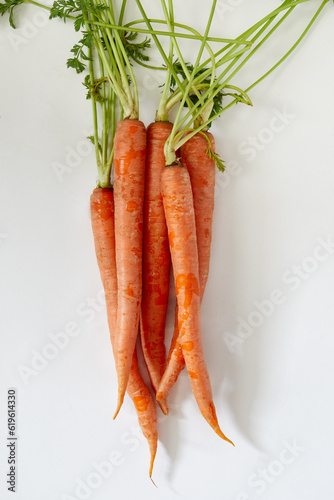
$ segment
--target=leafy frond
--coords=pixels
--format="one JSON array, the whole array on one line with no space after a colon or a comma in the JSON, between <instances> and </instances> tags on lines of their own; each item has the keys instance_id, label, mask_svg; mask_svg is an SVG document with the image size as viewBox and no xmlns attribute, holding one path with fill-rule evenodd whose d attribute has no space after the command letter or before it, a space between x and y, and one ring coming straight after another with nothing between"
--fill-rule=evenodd
<instances>
[{"instance_id":1,"label":"leafy frond","mask_svg":"<svg viewBox=\"0 0 334 500\"><path fill-rule=\"evenodd\" d=\"M209 158L214 160L218 169L222 172L224 172L226 167L225 166L223 161L220 157L219 154L213 151L212 152L211 146L210 144L206 151L206 155L207 154Z\"/></svg>"},{"instance_id":2,"label":"leafy frond","mask_svg":"<svg viewBox=\"0 0 334 500\"><path fill-rule=\"evenodd\" d=\"M64 20L64 22L71 16L76 15L79 13L82 18L82 9L79 3L75 0L56 0L53 4L50 11L50 19L57 18L57 17Z\"/></svg>"},{"instance_id":3,"label":"leafy frond","mask_svg":"<svg viewBox=\"0 0 334 500\"><path fill-rule=\"evenodd\" d=\"M137 61L143 61L141 62L149 61L149 57L144 53L149 47L150 49L151 42L150 38L146 37L142 42L136 43L132 43L137 39L138 33L132 32L124 32L122 35L122 40L125 50L127 54L128 58Z\"/></svg>"},{"instance_id":4,"label":"leafy frond","mask_svg":"<svg viewBox=\"0 0 334 500\"><path fill-rule=\"evenodd\" d=\"M85 23L83 15L78 15L75 20L74 23L74 27L77 32L81 30L81 28L83 28Z\"/></svg>"},{"instance_id":5,"label":"leafy frond","mask_svg":"<svg viewBox=\"0 0 334 500\"><path fill-rule=\"evenodd\" d=\"M84 50L92 46L92 34L88 32L83 32L83 37L78 43L74 45L71 51L73 53L74 57L67 59L67 67L70 68L70 67L75 69L77 73L81 73L85 69L86 65L84 62L89 61L89 57Z\"/></svg>"},{"instance_id":6,"label":"leafy frond","mask_svg":"<svg viewBox=\"0 0 334 500\"><path fill-rule=\"evenodd\" d=\"M90 75L87 75L84 80L83 84L87 90L87 94L85 98L90 99L94 96L95 100L100 103L106 102L108 98L106 98L101 95L100 88L101 84L106 83L109 81L107 77L103 77L95 80L92 85L90 79Z\"/></svg>"},{"instance_id":7,"label":"leafy frond","mask_svg":"<svg viewBox=\"0 0 334 500\"><path fill-rule=\"evenodd\" d=\"M95 140L94 136L87 136L87 138L95 147ZM100 143L98 143L98 148L100 153L102 153L102 147Z\"/></svg>"},{"instance_id":8,"label":"leafy frond","mask_svg":"<svg viewBox=\"0 0 334 500\"><path fill-rule=\"evenodd\" d=\"M9 12L9 22L12 28L16 28L13 17L13 12L16 7L24 2L24 0L5 0L5 2L4 3L0 3L0 14L2 17L5 13Z\"/></svg>"},{"instance_id":9,"label":"leafy frond","mask_svg":"<svg viewBox=\"0 0 334 500\"><path fill-rule=\"evenodd\" d=\"M84 87L85 87L87 91L86 98L87 100L91 99L91 94L90 90L91 84L90 74L87 74L83 82L82 83Z\"/></svg>"},{"instance_id":10,"label":"leafy frond","mask_svg":"<svg viewBox=\"0 0 334 500\"><path fill-rule=\"evenodd\" d=\"M224 92L222 89L213 99L213 104L211 113L210 118L223 110L223 102ZM173 67L176 74L180 76L183 81L187 84L187 78L183 67L180 62L177 60L173 63ZM208 77L201 81L199 88L197 88L197 92L201 95L203 95L211 85L211 79ZM174 78L172 74L171 78L170 87L171 93L178 89ZM189 95L190 101L194 104L198 103L198 98L196 94L192 91ZM189 73L191 74L193 70L193 65L189 63L184 63ZM195 78L199 76L208 70L205 68L201 68L203 69L198 70L195 76ZM188 108L187 102L183 105ZM211 125L211 122L208 126L208 129Z\"/></svg>"}]
</instances>

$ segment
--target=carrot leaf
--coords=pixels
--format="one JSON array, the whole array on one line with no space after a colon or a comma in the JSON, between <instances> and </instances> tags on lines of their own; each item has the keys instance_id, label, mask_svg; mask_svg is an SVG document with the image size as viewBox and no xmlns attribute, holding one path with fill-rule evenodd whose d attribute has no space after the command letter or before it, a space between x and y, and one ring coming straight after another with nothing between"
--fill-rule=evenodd
<instances>
[{"instance_id":1,"label":"carrot leaf","mask_svg":"<svg viewBox=\"0 0 334 500\"><path fill-rule=\"evenodd\" d=\"M149 57L145 54L145 50L151 47L151 42L150 38L146 37L143 41L138 43L134 43L139 33L127 32L123 32L121 35L122 43L123 41L124 48L129 58L138 61L149 61Z\"/></svg>"},{"instance_id":2,"label":"carrot leaf","mask_svg":"<svg viewBox=\"0 0 334 500\"><path fill-rule=\"evenodd\" d=\"M207 154L209 158L214 160L219 171L224 172L226 167L225 166L223 161L220 157L219 154L213 151L212 152L211 146L209 146L206 151L206 155Z\"/></svg>"},{"instance_id":3,"label":"carrot leaf","mask_svg":"<svg viewBox=\"0 0 334 500\"><path fill-rule=\"evenodd\" d=\"M95 138L92 134L91 136L87 136L87 138L94 146L95 144ZM101 154L102 152L102 147L100 143L99 144L99 141L97 145L100 152Z\"/></svg>"},{"instance_id":4,"label":"carrot leaf","mask_svg":"<svg viewBox=\"0 0 334 500\"><path fill-rule=\"evenodd\" d=\"M212 103L212 109L209 118L219 113L223 110L223 106L222 101L223 101L224 93L223 89L214 96ZM212 85L210 74L204 79L202 80L200 85L196 87L198 95L202 96ZM173 64L174 72L181 77L187 85L187 79L185 74L184 69L180 62L177 59ZM189 99L195 106L199 99L199 98L193 90L189 95ZM175 80L172 74L170 85L171 92L174 92L178 89ZM207 68L200 68L196 73L196 78L202 74L207 72ZM193 65L189 63L185 63L185 65L191 75L193 71ZM183 107L189 107L186 101ZM211 122L208 126L208 128L211 126Z\"/></svg>"},{"instance_id":5,"label":"carrot leaf","mask_svg":"<svg viewBox=\"0 0 334 500\"><path fill-rule=\"evenodd\" d=\"M12 28L16 29L13 18L13 12L15 8L16 7L20 4L25 0L5 0L5 3L0 3L0 15L3 16L7 11L9 14L9 22Z\"/></svg>"},{"instance_id":6,"label":"carrot leaf","mask_svg":"<svg viewBox=\"0 0 334 500\"><path fill-rule=\"evenodd\" d=\"M82 20L82 9L80 5L74 0L56 0L53 4L50 10L50 19L57 18L57 17L64 20L65 23L69 16L73 16L73 14L81 14L77 17ZM78 31L83 24L83 21L78 28L76 31Z\"/></svg>"},{"instance_id":7,"label":"carrot leaf","mask_svg":"<svg viewBox=\"0 0 334 500\"><path fill-rule=\"evenodd\" d=\"M76 44L75 44L71 50L71 53L73 53L74 57L67 59L67 67L75 69L77 73L83 72L86 66L85 62L90 60L89 56L86 53L87 49L92 46L92 34L88 32L83 32L83 38Z\"/></svg>"},{"instance_id":8,"label":"carrot leaf","mask_svg":"<svg viewBox=\"0 0 334 500\"><path fill-rule=\"evenodd\" d=\"M108 82L108 78L107 77L103 77L96 79L91 84L90 75L86 75L85 79L83 83L83 84L87 90L87 93L86 98L91 100L92 96L93 96L97 102L104 103L102 102L107 102L107 98L103 96L102 96L100 87L103 83L107 83Z\"/></svg>"}]
</instances>

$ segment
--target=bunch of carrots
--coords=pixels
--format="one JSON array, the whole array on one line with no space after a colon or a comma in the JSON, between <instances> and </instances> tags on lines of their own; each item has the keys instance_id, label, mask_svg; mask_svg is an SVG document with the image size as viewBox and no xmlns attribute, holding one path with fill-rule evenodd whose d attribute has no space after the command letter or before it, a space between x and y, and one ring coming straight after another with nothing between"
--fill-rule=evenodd
<instances>
[{"instance_id":1,"label":"bunch of carrots","mask_svg":"<svg viewBox=\"0 0 334 500\"><path fill-rule=\"evenodd\" d=\"M323 1L297 41L279 61L246 89L241 89L233 80L251 58L299 5L310 0L286 0L276 9L234 40L209 36L217 0L212 1L204 34L174 20L173 0L161 0L163 19L150 19L140 0L135 0L141 19L125 23L124 18L130 9L125 0L118 7L113 0L56 0L51 8L31 0L6 0L0 7L1 15L8 11L10 23L14 27L13 11L19 4L27 2L50 10L50 18L72 19L76 30L82 32L82 38L72 49L67 65L80 73L89 68L84 83L92 105L94 132L90 139L94 142L98 172L98 183L90 198L91 220L97 261L105 294L108 323L118 379L118 400L114 419L121 408L126 391L133 401L141 428L148 442L151 455L149 473L151 478L158 442L156 400L164 414L168 413L167 396L183 368L187 368L193 393L203 417L220 437L233 444L220 429L214 405L208 371L204 359L200 323L201 304L209 273L215 182L215 166L224 171L224 165L215 150L215 140L209 129L211 122L236 103L252 104L248 92L279 66L302 40L321 12L328 0ZM147 128L139 119L139 98L133 63L165 72L166 78L154 122ZM167 358L165 344L165 327L169 293L169 279L172 268L174 278L176 301L174 333ZM183 39L200 40L200 47L193 64L183 59L181 43ZM154 395L145 383L139 370L136 347L138 335ZM161 66L151 66L146 52L152 38L162 58ZM172 108L177 108L174 123L168 121ZM139 33L146 36L140 43L137 39Z\"/></svg>"}]
</instances>

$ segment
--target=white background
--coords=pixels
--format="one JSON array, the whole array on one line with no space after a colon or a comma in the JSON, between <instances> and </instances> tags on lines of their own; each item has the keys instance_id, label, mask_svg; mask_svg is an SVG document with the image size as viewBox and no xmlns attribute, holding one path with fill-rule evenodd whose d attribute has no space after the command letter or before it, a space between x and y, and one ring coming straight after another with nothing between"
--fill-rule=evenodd
<instances>
[{"instance_id":1,"label":"white background","mask_svg":"<svg viewBox=\"0 0 334 500\"><path fill-rule=\"evenodd\" d=\"M1 189L1 279L0 498L13 498L6 488L7 458L6 390L15 386L18 400L18 470L16 499L20 500L127 499L159 499L266 500L333 499L333 402L334 248L319 250L319 242L334 241L334 142L333 101L334 67L332 58L334 9L331 1L301 46L278 71L250 93L254 108L239 105L228 111L213 126L218 151L227 164L226 174L218 174L212 252L211 272L202 308L203 344L222 430L237 444L235 448L218 439L200 415L184 372L169 397L170 416L159 416L159 444L154 473L157 490L148 479L148 446L141 436L131 402L128 398L116 421L112 421L116 400L116 379L104 309L100 302L101 288L94 252L89 217L89 196L96 183L95 157L85 138L92 130L91 109L79 77L64 65L71 47L78 38L68 23L50 22L32 6L23 6L16 18L19 28L15 33L2 17L0 37L1 77L0 85ZM312 0L300 8L268 46L235 83L245 86L263 73L299 35L320 2ZM281 3L273 0L245 2L228 0L219 2L212 32L221 36L236 35ZM141 117L147 126L153 120L159 97L157 85L164 78L146 70L137 72L141 95ZM202 2L191 0L177 10L177 17L203 31L206 17ZM51 336L72 327L75 334L64 348L50 352ZM34 373L22 377L22 369L36 367L36 352L55 357L40 363ZM114 466L103 479L95 468L112 458ZM144 3L153 15L161 16L157 1ZM55 172L56 163L69 167L60 179ZM196 51L196 44L187 47L189 58ZM278 296L281 304L267 303ZM173 322L172 305L167 327ZM266 316L258 310L266 305ZM256 138L256 147L248 145Z\"/></svg>"}]
</instances>

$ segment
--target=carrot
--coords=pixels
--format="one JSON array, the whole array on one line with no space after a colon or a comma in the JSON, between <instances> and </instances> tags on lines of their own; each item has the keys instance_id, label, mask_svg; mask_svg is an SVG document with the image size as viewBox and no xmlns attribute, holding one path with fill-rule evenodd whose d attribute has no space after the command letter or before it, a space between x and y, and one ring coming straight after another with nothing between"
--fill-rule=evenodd
<instances>
[{"instance_id":1,"label":"carrot","mask_svg":"<svg viewBox=\"0 0 334 500\"><path fill-rule=\"evenodd\" d=\"M146 172L144 207L143 251L143 289L140 328L142 349L152 386L156 392L166 366L166 353L164 341L166 316L169 291L170 253L168 241L168 235L161 192L161 175L165 165L164 145L172 129L172 123L160 121L151 124L147 130L147 149ZM164 414L169 413L166 401L160 399L159 404Z\"/></svg>"},{"instance_id":2,"label":"carrot","mask_svg":"<svg viewBox=\"0 0 334 500\"><path fill-rule=\"evenodd\" d=\"M215 160L209 157L207 151L209 144L212 151L215 151L215 143L212 134L206 132L207 140L204 135L198 133L187 141L181 148L181 156L182 162L189 172L191 183L193 196L195 217L199 268L199 277L200 299L202 300L206 285L209 271L214 201L215 173ZM163 376L158 390L157 397L158 402L162 398L166 398L168 393L174 384L185 365L179 338L179 333L177 319L177 306L176 308L176 318L174 332L168 358L167 366Z\"/></svg>"},{"instance_id":3,"label":"carrot","mask_svg":"<svg viewBox=\"0 0 334 500\"><path fill-rule=\"evenodd\" d=\"M214 203L215 175L215 160L209 157L207 151L209 146L208 142L202 134L198 133L186 142L181 149L181 156L183 164L187 167L190 177L193 195L196 225L197 242L199 266L200 294L202 300L206 286L209 272ZM215 143L213 135L207 132L205 134L210 142L210 147L211 151L215 152Z\"/></svg>"},{"instance_id":4,"label":"carrot","mask_svg":"<svg viewBox=\"0 0 334 500\"><path fill-rule=\"evenodd\" d=\"M185 361L183 356L181 343L179 338L178 315L178 306L176 301L175 312L175 317L174 330L167 361L166 368L161 379L156 395L156 399L158 403L162 400L166 399L169 392L174 385L177 380L179 375L185 367Z\"/></svg>"},{"instance_id":5,"label":"carrot","mask_svg":"<svg viewBox=\"0 0 334 500\"><path fill-rule=\"evenodd\" d=\"M91 220L97 261L104 290L107 309L106 307L111 341L114 345L115 333L115 328L117 313L117 276L116 271L115 248L114 219L114 194L112 188L95 188L90 198L90 206Z\"/></svg>"},{"instance_id":6,"label":"carrot","mask_svg":"<svg viewBox=\"0 0 334 500\"><path fill-rule=\"evenodd\" d=\"M149 472L150 479L152 476L153 467L156 454L158 437L157 432L157 418L155 402L139 371L136 349L133 356L133 357L129 380L127 388L127 391L135 406L139 423L143 433L148 442L151 456Z\"/></svg>"},{"instance_id":7,"label":"carrot","mask_svg":"<svg viewBox=\"0 0 334 500\"><path fill-rule=\"evenodd\" d=\"M98 188L93 191L90 202L92 227L93 231L96 255L102 283L104 288L107 310L107 314L111 341L113 348L115 343L115 329L117 313L117 282L115 248L114 213L114 203L113 190L110 188ZM144 435L148 442L151 456L149 472L151 478L157 447L157 420L155 404L150 392L143 380L139 372L136 352L135 350L133 357L128 386L127 391L134 403L137 413L139 423Z\"/></svg>"},{"instance_id":8,"label":"carrot","mask_svg":"<svg viewBox=\"0 0 334 500\"><path fill-rule=\"evenodd\" d=\"M137 120L124 119L118 123L114 139L114 184L115 206L115 236L118 291L118 299L115 344L115 360L118 379L118 397L117 408L114 417L116 417L123 402L130 373L132 358L135 348L139 325L142 290L142 260L143 226L143 209L145 174L146 146L146 130L144 124Z\"/></svg>"},{"instance_id":9,"label":"carrot","mask_svg":"<svg viewBox=\"0 0 334 500\"><path fill-rule=\"evenodd\" d=\"M178 306L178 321L182 351L196 401L203 416L218 435L225 440L233 444L223 433L219 426L213 401L210 381L204 358L200 330L200 295L198 257L195 216L190 178L188 171L182 164L175 162L174 164L166 167L162 174L162 189L164 208L166 217L175 283L175 290Z\"/></svg>"}]
</instances>

